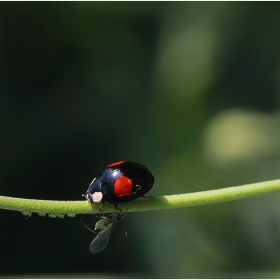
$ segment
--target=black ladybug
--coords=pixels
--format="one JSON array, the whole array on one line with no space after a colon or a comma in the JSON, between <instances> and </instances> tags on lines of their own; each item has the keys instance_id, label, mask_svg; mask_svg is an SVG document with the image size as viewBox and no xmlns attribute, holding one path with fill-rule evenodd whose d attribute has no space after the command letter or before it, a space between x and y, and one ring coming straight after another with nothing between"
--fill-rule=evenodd
<instances>
[{"instance_id":1,"label":"black ladybug","mask_svg":"<svg viewBox=\"0 0 280 280\"><path fill-rule=\"evenodd\" d=\"M117 205L124 203L132 201L140 197L145 197L154 198L145 195L152 187L154 183L154 177L152 173L143 165L134 162L128 161L119 161L108 165L105 169L101 171L99 177L95 178L91 183L85 195L83 195L88 201L90 204L94 203L101 202L100 207L100 211L101 213L105 202L106 201L114 205L114 207L122 212L121 208Z\"/></svg>"}]
</instances>

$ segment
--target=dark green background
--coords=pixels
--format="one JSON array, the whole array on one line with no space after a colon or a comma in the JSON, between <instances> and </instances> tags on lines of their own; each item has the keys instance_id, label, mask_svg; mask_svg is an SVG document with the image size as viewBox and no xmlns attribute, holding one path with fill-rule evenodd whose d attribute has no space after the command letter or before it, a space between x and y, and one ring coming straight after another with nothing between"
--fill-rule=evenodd
<instances>
[{"instance_id":1,"label":"dark green background","mask_svg":"<svg viewBox=\"0 0 280 280\"><path fill-rule=\"evenodd\" d=\"M15 197L62 200L79 200L91 181L106 164L123 159L135 161L144 164L154 173L156 180L150 195L163 195L193 192L276 179L280 178L280 119L279 115L280 87L280 3L246 2L51 2L40 3L0 2L0 194ZM198 278L280 277L280 194L274 194L250 199L190 208L129 214L123 223L129 236L126 240L122 225L116 226L112 233L108 249L97 255L91 255L87 249L95 234L84 228L79 218L92 228L96 221L91 215L80 215L76 218L52 219L34 214L28 219L19 212L0 210L0 252L0 277L61 277Z\"/></svg>"}]
</instances>

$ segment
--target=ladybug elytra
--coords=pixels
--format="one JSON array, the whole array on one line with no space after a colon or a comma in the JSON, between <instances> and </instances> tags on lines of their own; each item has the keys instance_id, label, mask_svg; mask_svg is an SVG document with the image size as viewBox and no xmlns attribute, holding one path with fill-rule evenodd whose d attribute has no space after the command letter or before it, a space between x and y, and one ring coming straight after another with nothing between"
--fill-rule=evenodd
<instances>
[{"instance_id":1,"label":"ladybug elytra","mask_svg":"<svg viewBox=\"0 0 280 280\"><path fill-rule=\"evenodd\" d=\"M140 197L150 197L144 195L152 188L154 181L154 177L152 173L143 165L134 162L128 161L119 161L108 165L105 169L101 170L99 177L95 178L91 183L85 195L82 195L88 200L89 204L101 202L99 211L102 212L105 201L114 205L116 209L122 211L118 204L120 204L132 201Z\"/></svg>"}]
</instances>

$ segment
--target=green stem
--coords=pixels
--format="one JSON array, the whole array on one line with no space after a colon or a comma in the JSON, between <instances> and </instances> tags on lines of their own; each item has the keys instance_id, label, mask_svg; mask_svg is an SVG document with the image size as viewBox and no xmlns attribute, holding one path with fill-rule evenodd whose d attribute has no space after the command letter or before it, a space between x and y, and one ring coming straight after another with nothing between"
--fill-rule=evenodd
<instances>
[{"instance_id":1,"label":"green stem","mask_svg":"<svg viewBox=\"0 0 280 280\"><path fill-rule=\"evenodd\" d=\"M169 195L157 197L154 199L139 199L129 203L122 205L122 210L131 212L136 211L160 210L208 204L246 198L264 194L272 193L280 190L280 180L270 181L220 189L207 191L175 195ZM10 210L21 211L25 214L29 215L34 212L44 216L46 212L51 216L56 216L61 217L65 214L72 216L76 214L89 214L98 213L99 205L93 203L91 211L87 202L88 201L61 201L39 200L15 198L0 196L0 209L5 209ZM114 206L106 202L103 213L115 212Z\"/></svg>"}]
</instances>

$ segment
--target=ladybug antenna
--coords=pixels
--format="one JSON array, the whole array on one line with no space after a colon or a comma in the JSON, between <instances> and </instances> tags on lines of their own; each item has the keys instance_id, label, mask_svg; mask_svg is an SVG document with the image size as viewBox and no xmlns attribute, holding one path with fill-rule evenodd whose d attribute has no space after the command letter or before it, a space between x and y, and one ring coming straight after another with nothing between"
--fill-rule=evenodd
<instances>
[{"instance_id":1,"label":"ladybug antenna","mask_svg":"<svg viewBox=\"0 0 280 280\"><path fill-rule=\"evenodd\" d=\"M85 227L90 231L96 234L98 234L96 232L91 229L86 225L83 223L81 219L80 220L80 221L83 225Z\"/></svg>"}]
</instances>

